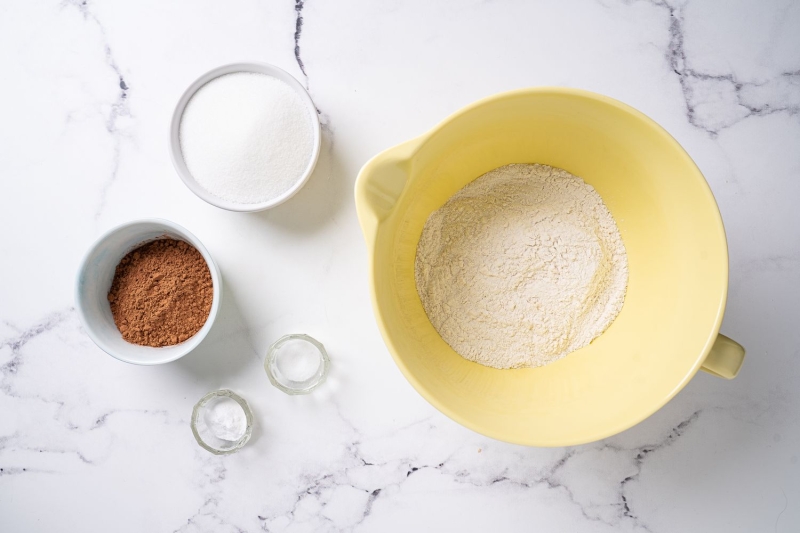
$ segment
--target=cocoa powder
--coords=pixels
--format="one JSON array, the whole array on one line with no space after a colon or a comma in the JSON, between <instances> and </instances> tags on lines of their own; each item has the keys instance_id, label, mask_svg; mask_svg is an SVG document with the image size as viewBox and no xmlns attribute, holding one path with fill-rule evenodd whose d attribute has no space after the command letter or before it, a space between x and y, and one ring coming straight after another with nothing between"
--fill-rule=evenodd
<instances>
[{"instance_id":1,"label":"cocoa powder","mask_svg":"<svg viewBox=\"0 0 800 533\"><path fill-rule=\"evenodd\" d=\"M213 300L213 283L208 266L200 252L188 243L168 238L163 238L145 244L128 253L117 266L108 298L115 323L125 340L134 344L157 347L174 345L184 341L198 332L207 321Z\"/></svg>"}]
</instances>

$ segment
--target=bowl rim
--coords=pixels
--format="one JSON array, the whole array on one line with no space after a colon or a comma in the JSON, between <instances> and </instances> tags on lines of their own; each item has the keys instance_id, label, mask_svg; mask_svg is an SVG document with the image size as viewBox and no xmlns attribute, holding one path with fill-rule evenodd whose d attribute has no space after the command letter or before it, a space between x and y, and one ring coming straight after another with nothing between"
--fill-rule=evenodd
<instances>
[{"instance_id":1,"label":"bowl rim","mask_svg":"<svg viewBox=\"0 0 800 533\"><path fill-rule=\"evenodd\" d=\"M184 91L175 106L172 114L168 141L170 158L177 174L189 190L206 202L222 209L237 212L258 212L278 206L293 197L306 184L316 167L321 149L321 128L317 108L305 87L293 76L286 71L274 65L264 62L250 62L240 61L219 66L207 71L192 82ZM186 106L197 91L211 81L224 75L239 72L247 72L267 75L286 83L300 96L311 117L313 140L312 154L305 172L293 185L290 189L278 197L260 203L244 204L229 201L216 196L205 189L196 181L187 168L180 147L180 123Z\"/></svg>"},{"instance_id":2,"label":"bowl rim","mask_svg":"<svg viewBox=\"0 0 800 533\"><path fill-rule=\"evenodd\" d=\"M152 366L172 362L186 355L196 348L203 340L211 329L218 313L222 292L220 271L207 249L197 237L182 226L169 220L158 218L146 218L123 223L113 227L98 237L83 255L75 279L74 297L76 309L84 329L93 342L100 348L109 355L120 361L141 366ZM212 305L205 323L197 333L185 341L174 346L183 346L173 356L150 360L144 360L128 357L115 351L109 346L96 334L94 325L85 312L81 292L81 280L87 267L89 259L95 252L101 249L107 239L124 229L137 226L143 224L155 224L174 231L180 234L201 253L208 267L212 278L213 288L213 298Z\"/></svg>"},{"instance_id":3,"label":"bowl rim","mask_svg":"<svg viewBox=\"0 0 800 533\"><path fill-rule=\"evenodd\" d=\"M720 210L709 184L692 158L674 137L653 119L631 106L613 98L583 89L552 86L522 88L498 93L477 100L453 112L421 135L380 152L364 164L356 180L356 204L360 203L358 191L363 172L387 153L406 143L414 144L408 158L413 158L422 147L450 123L478 108L503 100L524 96L563 96L594 101L614 108L635 118L655 132L668 145L683 157L688 167L694 170L691 174L701 187L705 196L713 210L715 228L722 242L724 253L722 264L723 287L713 324L705 343L695 362L680 381L658 402L638 416L617 423L604 430L585 434L578 438L516 438L511 432L485 428L458 413L437 399L431 391L416 379L400 357L397 349L388 333L387 323L377 299L374 242L377 237L377 231L384 220L378 221L373 235L367 236L370 294L374 313L382 338L401 373L421 396L438 410L456 422L478 433L494 439L519 445L543 447L558 447L580 445L598 441L620 433L638 424L658 411L680 392L700 369L718 336L724 314L729 280L729 256L725 231ZM357 209L362 230L366 227L361 208Z\"/></svg>"}]
</instances>

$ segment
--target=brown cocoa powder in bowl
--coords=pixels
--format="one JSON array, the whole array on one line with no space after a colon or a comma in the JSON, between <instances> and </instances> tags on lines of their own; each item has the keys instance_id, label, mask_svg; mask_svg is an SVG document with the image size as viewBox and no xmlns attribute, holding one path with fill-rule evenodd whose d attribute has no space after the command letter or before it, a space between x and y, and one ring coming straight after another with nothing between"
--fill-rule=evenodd
<instances>
[{"instance_id":1,"label":"brown cocoa powder in bowl","mask_svg":"<svg viewBox=\"0 0 800 533\"><path fill-rule=\"evenodd\" d=\"M156 347L170 346L185 341L200 330L208 318L213 300L213 283L208 265L199 251L186 242L168 238L148 242L128 253L118 264L108 297L114 321L125 340L134 344Z\"/></svg>"}]
</instances>

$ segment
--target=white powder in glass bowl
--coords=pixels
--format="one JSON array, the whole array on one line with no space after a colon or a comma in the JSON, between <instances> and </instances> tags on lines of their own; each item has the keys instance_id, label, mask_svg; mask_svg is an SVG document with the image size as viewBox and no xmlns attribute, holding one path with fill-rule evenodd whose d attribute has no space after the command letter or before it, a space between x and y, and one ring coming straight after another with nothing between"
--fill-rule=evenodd
<instances>
[{"instance_id":1,"label":"white powder in glass bowl","mask_svg":"<svg viewBox=\"0 0 800 533\"><path fill-rule=\"evenodd\" d=\"M264 74L248 72L238 72L221 76L210 81L196 92L185 107L180 124L180 142L183 158L189 171L197 183L211 194L228 201L243 204L261 203L277 198L291 189L303 176L310 163L314 149L312 118L301 97L285 82Z\"/></svg>"},{"instance_id":2,"label":"white powder in glass bowl","mask_svg":"<svg viewBox=\"0 0 800 533\"><path fill-rule=\"evenodd\" d=\"M240 404L231 398L225 396L213 399L205 406L203 419L209 431L217 438L227 441L238 441L245 433L247 426L246 414Z\"/></svg>"}]
</instances>

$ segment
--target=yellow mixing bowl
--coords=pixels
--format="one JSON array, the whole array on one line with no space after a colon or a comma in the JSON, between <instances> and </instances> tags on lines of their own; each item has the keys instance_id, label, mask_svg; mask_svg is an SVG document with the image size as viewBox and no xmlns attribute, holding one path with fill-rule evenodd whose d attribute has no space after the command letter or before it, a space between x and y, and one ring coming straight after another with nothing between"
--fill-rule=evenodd
<instances>
[{"instance_id":1,"label":"yellow mixing bowl","mask_svg":"<svg viewBox=\"0 0 800 533\"><path fill-rule=\"evenodd\" d=\"M645 115L613 99L581 90L558 88L537 88L506 92L477 102L452 115L428 133L379 154L362 167L355 186L356 206L368 247L373 304L382 336L402 373L423 397L452 419L487 436L514 443L541 446L573 445L601 439L629 428L659 409L690 380L699 368L723 377L734 378L743 361L744 348L718 333L724 311L728 281L727 248L723 224L711 190L691 158L669 134ZM414 267L417 244L427 217L463 186L489 170L511 163L539 163L562 168L588 182L599 192L618 224L628 254L629 282L623 310L608 330L589 345L552 364L538 368L496 370L463 359L445 343L428 321L415 287Z\"/></svg>"}]
</instances>

